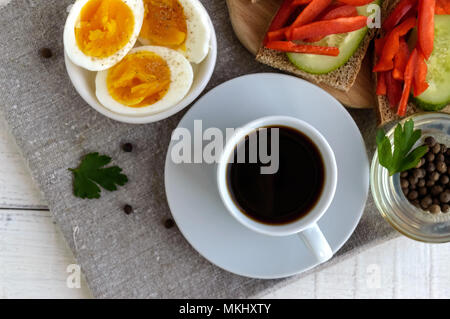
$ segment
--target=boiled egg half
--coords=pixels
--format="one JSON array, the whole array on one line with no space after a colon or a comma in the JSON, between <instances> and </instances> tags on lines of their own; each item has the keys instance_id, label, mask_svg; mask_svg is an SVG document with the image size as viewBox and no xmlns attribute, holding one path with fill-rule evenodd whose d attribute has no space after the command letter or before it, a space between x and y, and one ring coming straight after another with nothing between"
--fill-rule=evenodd
<instances>
[{"instance_id":1,"label":"boiled egg half","mask_svg":"<svg viewBox=\"0 0 450 319\"><path fill-rule=\"evenodd\" d=\"M184 55L190 62L198 64L203 61L209 52L211 33L211 28L208 15L205 9L198 0L144 0L145 13L142 28L139 36L139 40L142 44L149 45L164 46L178 51Z\"/></svg>"},{"instance_id":2,"label":"boiled egg half","mask_svg":"<svg viewBox=\"0 0 450 319\"><path fill-rule=\"evenodd\" d=\"M142 26L144 17L144 9L143 0L77 0L72 7L66 21L64 32L64 43L65 51L72 62L86 69L93 71L105 70L111 67L121 60L134 46Z\"/></svg>"},{"instance_id":3,"label":"boiled egg half","mask_svg":"<svg viewBox=\"0 0 450 319\"><path fill-rule=\"evenodd\" d=\"M178 103L188 93L193 81L193 72L191 64L181 53L169 48L156 46L143 46L132 49L120 62L109 69L97 73L96 80L96 95L101 104L113 112L126 115L145 115L157 113L167 109Z\"/></svg>"}]
</instances>

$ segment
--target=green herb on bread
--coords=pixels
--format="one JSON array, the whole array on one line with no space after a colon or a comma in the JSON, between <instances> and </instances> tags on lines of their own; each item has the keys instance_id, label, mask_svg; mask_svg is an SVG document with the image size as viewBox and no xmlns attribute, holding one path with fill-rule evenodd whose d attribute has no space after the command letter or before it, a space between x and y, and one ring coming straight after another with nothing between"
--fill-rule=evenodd
<instances>
[{"instance_id":1,"label":"green herb on bread","mask_svg":"<svg viewBox=\"0 0 450 319\"><path fill-rule=\"evenodd\" d=\"M109 191L113 191L117 190L117 185L123 186L128 180L127 176L121 173L122 169L117 166L103 167L111 163L111 158L105 155L100 155L96 152L85 155L77 168L68 168L74 175L73 190L76 197L92 199L95 198L100 198L101 190L99 186Z\"/></svg>"},{"instance_id":2,"label":"green herb on bread","mask_svg":"<svg viewBox=\"0 0 450 319\"><path fill-rule=\"evenodd\" d=\"M421 159L426 153L428 151L428 147L424 145L418 147L412 150L415 144L420 138L422 133L421 130L414 130L414 123L412 119L406 121L404 125L398 124L394 132L394 148L392 151L392 146L390 141L383 129L378 129L376 139L378 151L379 163L388 170L391 176L397 173L402 172L417 166Z\"/></svg>"}]
</instances>

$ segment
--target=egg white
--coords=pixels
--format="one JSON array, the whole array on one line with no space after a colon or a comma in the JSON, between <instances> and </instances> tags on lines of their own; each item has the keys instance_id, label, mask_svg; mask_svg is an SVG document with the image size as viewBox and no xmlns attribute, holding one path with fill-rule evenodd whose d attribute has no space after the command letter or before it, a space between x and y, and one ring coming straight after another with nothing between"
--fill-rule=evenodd
<instances>
[{"instance_id":1,"label":"egg white","mask_svg":"<svg viewBox=\"0 0 450 319\"><path fill-rule=\"evenodd\" d=\"M122 0L132 11L134 19L134 28L130 39L128 43L114 54L110 56L103 58L92 57L84 54L78 47L75 36L75 27L79 20L80 13L84 5L90 0L77 0L73 5L67 18L64 30L64 48L66 53L72 62L77 65L91 71L99 71L108 69L117 63L132 49L135 44L142 26L144 17L144 6L142 0Z\"/></svg>"},{"instance_id":2,"label":"egg white","mask_svg":"<svg viewBox=\"0 0 450 319\"><path fill-rule=\"evenodd\" d=\"M187 32L185 44L185 49L178 49L178 52L182 53L190 62L198 64L204 60L210 50L211 28L208 13L201 3L197 0L178 0L183 8L187 26ZM139 37L140 42L145 45L151 45L152 43L147 39Z\"/></svg>"},{"instance_id":3,"label":"egg white","mask_svg":"<svg viewBox=\"0 0 450 319\"><path fill-rule=\"evenodd\" d=\"M169 89L162 99L151 105L139 107L133 107L127 106L115 100L110 94L107 87L107 82L108 70L98 72L95 80L96 88L96 95L100 103L108 109L119 114L128 115L146 115L158 113L172 107L184 98L190 89L193 81L193 73L192 66L183 55L176 51L168 48L156 46L143 46L132 49L128 54L144 51L152 52L158 55L166 61L169 67L171 74Z\"/></svg>"}]
</instances>

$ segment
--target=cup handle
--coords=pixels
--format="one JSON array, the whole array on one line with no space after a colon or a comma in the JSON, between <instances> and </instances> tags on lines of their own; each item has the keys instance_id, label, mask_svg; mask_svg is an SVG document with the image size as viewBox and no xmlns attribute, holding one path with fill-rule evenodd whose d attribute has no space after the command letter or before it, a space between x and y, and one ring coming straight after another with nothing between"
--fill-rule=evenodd
<instances>
[{"instance_id":1,"label":"cup handle","mask_svg":"<svg viewBox=\"0 0 450 319\"><path fill-rule=\"evenodd\" d=\"M320 229L317 224L313 224L313 225L299 233L298 234L312 253L314 254L319 263L323 263L331 258L333 254L328 242Z\"/></svg>"}]
</instances>

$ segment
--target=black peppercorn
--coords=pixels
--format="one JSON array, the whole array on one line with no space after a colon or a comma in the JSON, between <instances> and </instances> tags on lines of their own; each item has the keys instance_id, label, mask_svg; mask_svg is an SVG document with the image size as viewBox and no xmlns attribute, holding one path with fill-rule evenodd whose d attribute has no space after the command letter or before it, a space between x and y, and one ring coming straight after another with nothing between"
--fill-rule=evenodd
<instances>
[{"instance_id":1,"label":"black peppercorn","mask_svg":"<svg viewBox=\"0 0 450 319\"><path fill-rule=\"evenodd\" d=\"M440 144L436 144L432 149L432 152L435 154L439 153L441 150L441 146Z\"/></svg>"},{"instance_id":2,"label":"black peppercorn","mask_svg":"<svg viewBox=\"0 0 450 319\"><path fill-rule=\"evenodd\" d=\"M419 194L418 193L418 192L414 190L410 192L409 191L408 197L407 195L408 199L413 200L417 199Z\"/></svg>"},{"instance_id":3,"label":"black peppercorn","mask_svg":"<svg viewBox=\"0 0 450 319\"><path fill-rule=\"evenodd\" d=\"M126 204L123 208L123 209L125 213L126 214L128 215L132 213L133 211L133 209L131 205Z\"/></svg>"},{"instance_id":4,"label":"black peppercorn","mask_svg":"<svg viewBox=\"0 0 450 319\"><path fill-rule=\"evenodd\" d=\"M435 181L430 179L426 181L426 185L427 187L431 187L434 186L435 182Z\"/></svg>"},{"instance_id":5,"label":"black peppercorn","mask_svg":"<svg viewBox=\"0 0 450 319\"><path fill-rule=\"evenodd\" d=\"M446 173L447 171L447 167L445 163L443 162L439 162L436 164L436 168L438 172L442 173Z\"/></svg>"},{"instance_id":6,"label":"black peppercorn","mask_svg":"<svg viewBox=\"0 0 450 319\"><path fill-rule=\"evenodd\" d=\"M430 206L429 210L431 214L438 214L440 211L440 206L436 204L434 204Z\"/></svg>"},{"instance_id":7,"label":"black peppercorn","mask_svg":"<svg viewBox=\"0 0 450 319\"><path fill-rule=\"evenodd\" d=\"M431 173L430 178L431 180L435 181L435 182L439 180L440 176L440 174L436 171L435 171Z\"/></svg>"},{"instance_id":8,"label":"black peppercorn","mask_svg":"<svg viewBox=\"0 0 450 319\"><path fill-rule=\"evenodd\" d=\"M443 192L443 188L441 187L442 186L436 185L431 188L431 193L433 196L437 196Z\"/></svg>"},{"instance_id":9,"label":"black peppercorn","mask_svg":"<svg viewBox=\"0 0 450 319\"><path fill-rule=\"evenodd\" d=\"M426 183L425 179L422 178L418 180L417 187L424 187Z\"/></svg>"},{"instance_id":10,"label":"black peppercorn","mask_svg":"<svg viewBox=\"0 0 450 319\"><path fill-rule=\"evenodd\" d=\"M430 196L427 196L423 198L420 203L422 208L425 209L426 209L432 204L432 200Z\"/></svg>"},{"instance_id":11,"label":"black peppercorn","mask_svg":"<svg viewBox=\"0 0 450 319\"><path fill-rule=\"evenodd\" d=\"M406 179L401 179L401 186L403 189L408 188L409 184L408 180Z\"/></svg>"},{"instance_id":12,"label":"black peppercorn","mask_svg":"<svg viewBox=\"0 0 450 319\"><path fill-rule=\"evenodd\" d=\"M173 227L175 224L174 220L170 218L169 218L165 220L164 224L165 228L169 229Z\"/></svg>"},{"instance_id":13,"label":"black peppercorn","mask_svg":"<svg viewBox=\"0 0 450 319\"><path fill-rule=\"evenodd\" d=\"M436 144L436 140L431 136L429 136L425 138L424 141L427 146L432 147Z\"/></svg>"},{"instance_id":14,"label":"black peppercorn","mask_svg":"<svg viewBox=\"0 0 450 319\"><path fill-rule=\"evenodd\" d=\"M448 175L441 175L440 180L439 180L442 185L445 185L449 183L450 181L450 179Z\"/></svg>"},{"instance_id":15,"label":"black peppercorn","mask_svg":"<svg viewBox=\"0 0 450 319\"><path fill-rule=\"evenodd\" d=\"M125 152L132 152L133 148L133 145L130 143L126 143L122 145L122 150Z\"/></svg>"},{"instance_id":16,"label":"black peppercorn","mask_svg":"<svg viewBox=\"0 0 450 319\"><path fill-rule=\"evenodd\" d=\"M446 192L441 193L439 197L440 202L444 204L448 204L446 203L450 202L450 194L447 190Z\"/></svg>"},{"instance_id":17,"label":"black peppercorn","mask_svg":"<svg viewBox=\"0 0 450 319\"><path fill-rule=\"evenodd\" d=\"M418 190L419 195L421 196L425 196L427 193L427 188L425 187L420 187Z\"/></svg>"},{"instance_id":18,"label":"black peppercorn","mask_svg":"<svg viewBox=\"0 0 450 319\"><path fill-rule=\"evenodd\" d=\"M49 48L41 48L39 51L39 52L41 56L42 57L47 59L52 57L53 53L52 52Z\"/></svg>"}]
</instances>

